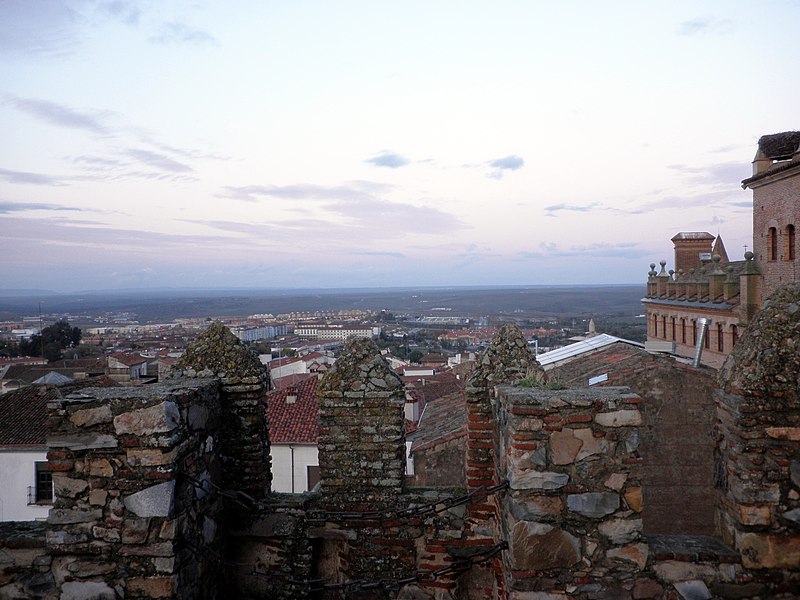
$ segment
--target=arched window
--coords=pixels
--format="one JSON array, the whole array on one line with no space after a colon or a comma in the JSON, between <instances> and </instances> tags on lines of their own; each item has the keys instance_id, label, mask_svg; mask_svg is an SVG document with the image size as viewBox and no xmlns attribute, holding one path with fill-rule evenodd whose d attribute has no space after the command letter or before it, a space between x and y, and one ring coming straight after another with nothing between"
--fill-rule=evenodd
<instances>
[{"instance_id":1,"label":"arched window","mask_svg":"<svg viewBox=\"0 0 800 600\"><path fill-rule=\"evenodd\" d=\"M733 324L735 325L731 325L732 345L734 347L738 339L738 329L737 325Z\"/></svg>"},{"instance_id":2,"label":"arched window","mask_svg":"<svg viewBox=\"0 0 800 600\"><path fill-rule=\"evenodd\" d=\"M666 322L667 324L666 316L662 316L662 337L667 340L667 333Z\"/></svg>"},{"instance_id":3,"label":"arched window","mask_svg":"<svg viewBox=\"0 0 800 600\"><path fill-rule=\"evenodd\" d=\"M686 345L686 320L682 318L681 317L680 323L681 321L681 342Z\"/></svg>"},{"instance_id":4,"label":"arched window","mask_svg":"<svg viewBox=\"0 0 800 600\"><path fill-rule=\"evenodd\" d=\"M717 325L717 350L720 352L724 352L723 328L723 324L719 323Z\"/></svg>"},{"instance_id":5,"label":"arched window","mask_svg":"<svg viewBox=\"0 0 800 600\"><path fill-rule=\"evenodd\" d=\"M675 341L676 337L676 321L675 317L671 317L671 338L669 338L673 341Z\"/></svg>"},{"instance_id":6,"label":"arched window","mask_svg":"<svg viewBox=\"0 0 800 600\"><path fill-rule=\"evenodd\" d=\"M792 224L788 224L785 229L785 245L784 260L795 260L795 226Z\"/></svg>"},{"instance_id":7,"label":"arched window","mask_svg":"<svg viewBox=\"0 0 800 600\"><path fill-rule=\"evenodd\" d=\"M777 260L777 229L774 227L770 227L768 231L768 260L773 261Z\"/></svg>"},{"instance_id":8,"label":"arched window","mask_svg":"<svg viewBox=\"0 0 800 600\"><path fill-rule=\"evenodd\" d=\"M697 341L697 324L696 320L692 320L692 345L696 347Z\"/></svg>"},{"instance_id":9,"label":"arched window","mask_svg":"<svg viewBox=\"0 0 800 600\"><path fill-rule=\"evenodd\" d=\"M658 316L654 314L653 316L652 333L653 337L658 337Z\"/></svg>"}]
</instances>

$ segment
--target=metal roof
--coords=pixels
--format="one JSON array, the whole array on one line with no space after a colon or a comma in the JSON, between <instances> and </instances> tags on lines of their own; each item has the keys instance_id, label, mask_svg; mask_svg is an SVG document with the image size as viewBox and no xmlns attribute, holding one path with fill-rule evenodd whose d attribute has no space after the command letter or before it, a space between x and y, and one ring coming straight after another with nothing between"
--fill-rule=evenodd
<instances>
[{"instance_id":1,"label":"metal roof","mask_svg":"<svg viewBox=\"0 0 800 600\"><path fill-rule=\"evenodd\" d=\"M552 364L583 354L597 350L615 343L620 342L629 344L644 348L644 344L605 334L599 334L582 341L538 355L537 360L543 367Z\"/></svg>"}]
</instances>

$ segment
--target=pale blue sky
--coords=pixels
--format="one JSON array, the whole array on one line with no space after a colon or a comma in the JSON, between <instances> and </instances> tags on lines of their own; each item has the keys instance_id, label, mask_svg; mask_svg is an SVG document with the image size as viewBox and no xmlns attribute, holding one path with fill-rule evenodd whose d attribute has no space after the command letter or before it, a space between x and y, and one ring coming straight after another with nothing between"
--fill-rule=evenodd
<instances>
[{"instance_id":1,"label":"pale blue sky","mask_svg":"<svg viewBox=\"0 0 800 600\"><path fill-rule=\"evenodd\" d=\"M799 1L526 2L165 2L1 0L0 17L0 287L69 290L172 286L311 287L589 283L644 283L649 263L671 258L670 238L679 231L721 232L733 259L751 244L750 193L742 190L759 135L798 128L800 84L794 59Z\"/></svg>"}]
</instances>

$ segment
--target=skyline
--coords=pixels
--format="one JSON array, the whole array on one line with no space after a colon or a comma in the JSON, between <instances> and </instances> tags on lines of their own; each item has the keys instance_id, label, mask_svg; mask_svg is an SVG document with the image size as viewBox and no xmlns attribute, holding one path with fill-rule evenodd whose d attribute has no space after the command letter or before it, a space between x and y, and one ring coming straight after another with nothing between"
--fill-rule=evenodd
<instances>
[{"instance_id":1,"label":"skyline","mask_svg":"<svg viewBox=\"0 0 800 600\"><path fill-rule=\"evenodd\" d=\"M409 3L382 6L371 3L39 2L13 0L0 3L0 126L5 142L0 149L0 271L4 289L103 290L138 288L314 288L592 284L645 284L650 262L672 261L671 237L682 230L721 233L732 261L752 247L752 193L741 189L761 135L800 128L795 120L800 81L780 50L793 47L800 2L787 0L751 4L722 2L614 3L614 10L583 2Z\"/></svg>"}]
</instances>

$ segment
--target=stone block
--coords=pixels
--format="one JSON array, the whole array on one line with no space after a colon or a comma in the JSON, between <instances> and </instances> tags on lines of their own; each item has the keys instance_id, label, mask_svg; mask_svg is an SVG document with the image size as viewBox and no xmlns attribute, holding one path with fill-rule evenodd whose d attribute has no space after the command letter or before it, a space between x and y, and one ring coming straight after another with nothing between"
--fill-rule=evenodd
<instances>
[{"instance_id":1,"label":"stone block","mask_svg":"<svg viewBox=\"0 0 800 600\"><path fill-rule=\"evenodd\" d=\"M520 570L539 570L559 568L568 568L577 563L581 560L580 541L568 532L545 524L521 521L515 524L511 531L510 550L512 568Z\"/></svg>"},{"instance_id":2,"label":"stone block","mask_svg":"<svg viewBox=\"0 0 800 600\"><path fill-rule=\"evenodd\" d=\"M662 598L663 588L657 581L647 578L640 578L635 580L632 592L634 600L650 600Z\"/></svg>"},{"instance_id":3,"label":"stone block","mask_svg":"<svg viewBox=\"0 0 800 600\"><path fill-rule=\"evenodd\" d=\"M771 509L767 506L760 506L738 505L738 519L741 524L746 525L769 525L771 521Z\"/></svg>"},{"instance_id":4,"label":"stone block","mask_svg":"<svg viewBox=\"0 0 800 600\"><path fill-rule=\"evenodd\" d=\"M638 486L634 487L631 487L626 490L623 495L626 503L630 509L636 512L642 512L643 506L642 488Z\"/></svg>"},{"instance_id":5,"label":"stone block","mask_svg":"<svg viewBox=\"0 0 800 600\"><path fill-rule=\"evenodd\" d=\"M671 560L661 561L656 563L653 568L658 578L664 581L672 583L673 582L698 579L711 581L719 578L716 568L711 565L680 561Z\"/></svg>"},{"instance_id":6,"label":"stone block","mask_svg":"<svg viewBox=\"0 0 800 600\"><path fill-rule=\"evenodd\" d=\"M116 448L118 445L118 440L116 436L108 434L90 433L82 433L80 434L60 434L52 435L47 438L47 443L50 448L67 448L73 451L108 448Z\"/></svg>"},{"instance_id":7,"label":"stone block","mask_svg":"<svg viewBox=\"0 0 800 600\"><path fill-rule=\"evenodd\" d=\"M146 577L132 577L127 580L127 594L149 598L172 598L174 587L174 581L173 577L167 576L150 576Z\"/></svg>"},{"instance_id":8,"label":"stone block","mask_svg":"<svg viewBox=\"0 0 800 600\"><path fill-rule=\"evenodd\" d=\"M153 406L130 412L123 413L115 417L113 421L116 433L120 435L126 434L139 435L151 435L155 433L164 433L174 430L180 423L180 414L177 405L171 401L165 401Z\"/></svg>"},{"instance_id":9,"label":"stone block","mask_svg":"<svg viewBox=\"0 0 800 600\"><path fill-rule=\"evenodd\" d=\"M742 563L746 568L759 569L795 569L800 563L800 535L788 536L783 536L754 533L736 533L736 547L742 555Z\"/></svg>"},{"instance_id":10,"label":"stone block","mask_svg":"<svg viewBox=\"0 0 800 600\"><path fill-rule=\"evenodd\" d=\"M624 485L628 478L628 475L625 473L614 473L605 480L603 485L608 488L614 490L618 492L621 491Z\"/></svg>"},{"instance_id":11,"label":"stone block","mask_svg":"<svg viewBox=\"0 0 800 600\"><path fill-rule=\"evenodd\" d=\"M532 470L523 471L517 470L511 470L509 473L509 487L516 490L529 489L554 490L564 487L569 482L569 475L561 473L536 471Z\"/></svg>"},{"instance_id":12,"label":"stone block","mask_svg":"<svg viewBox=\"0 0 800 600\"><path fill-rule=\"evenodd\" d=\"M673 584L675 589L684 600L708 600L713 597L704 582L700 580L691 580L687 581L677 582Z\"/></svg>"},{"instance_id":13,"label":"stone block","mask_svg":"<svg viewBox=\"0 0 800 600\"><path fill-rule=\"evenodd\" d=\"M89 504L95 506L104 506L108 495L108 491L101 489L92 489L89 494Z\"/></svg>"},{"instance_id":14,"label":"stone block","mask_svg":"<svg viewBox=\"0 0 800 600\"><path fill-rule=\"evenodd\" d=\"M770 484L757 481L745 481L737 477L731 477L729 480L729 488L731 497L737 502L745 504L766 502L764 503L777 503L780 499L780 492L779 485L775 483Z\"/></svg>"},{"instance_id":15,"label":"stone block","mask_svg":"<svg viewBox=\"0 0 800 600\"><path fill-rule=\"evenodd\" d=\"M610 559L617 559L635 564L641 570L645 569L649 552L647 544L641 543L609 549L606 555Z\"/></svg>"},{"instance_id":16,"label":"stone block","mask_svg":"<svg viewBox=\"0 0 800 600\"><path fill-rule=\"evenodd\" d=\"M615 544L624 544L638 539L642 530L642 519L610 519L601 523L598 527L599 532Z\"/></svg>"},{"instance_id":17,"label":"stone block","mask_svg":"<svg viewBox=\"0 0 800 600\"><path fill-rule=\"evenodd\" d=\"M71 414L69 418L70 422L79 427L88 427L112 421L113 416L109 405L105 404L101 406L94 408L79 410Z\"/></svg>"},{"instance_id":18,"label":"stone block","mask_svg":"<svg viewBox=\"0 0 800 600\"><path fill-rule=\"evenodd\" d=\"M66 567L68 572L78 578L85 578L103 575L113 572L118 568L116 564L107 562L82 560L76 560L68 563Z\"/></svg>"},{"instance_id":19,"label":"stone block","mask_svg":"<svg viewBox=\"0 0 800 600\"><path fill-rule=\"evenodd\" d=\"M552 463L558 465L564 465L573 463L577 455L583 444L581 440L577 439L573 434L572 429L563 429L565 430L553 432L550 438L550 454Z\"/></svg>"},{"instance_id":20,"label":"stone block","mask_svg":"<svg viewBox=\"0 0 800 600\"><path fill-rule=\"evenodd\" d=\"M537 520L541 518L560 514L564 508L564 503L562 497L558 496L543 496L538 495L519 499L508 498L507 505L512 515L518 520Z\"/></svg>"},{"instance_id":21,"label":"stone block","mask_svg":"<svg viewBox=\"0 0 800 600\"><path fill-rule=\"evenodd\" d=\"M595 422L602 426L611 427L638 426L642 424L642 417L639 410L620 410L612 412L595 414Z\"/></svg>"},{"instance_id":22,"label":"stone block","mask_svg":"<svg viewBox=\"0 0 800 600\"><path fill-rule=\"evenodd\" d=\"M608 442L603 438L596 438L592 429L586 428L582 428L573 430L573 435L583 443L575 458L576 461L580 461L590 456L607 453L608 447Z\"/></svg>"},{"instance_id":23,"label":"stone block","mask_svg":"<svg viewBox=\"0 0 800 600\"><path fill-rule=\"evenodd\" d=\"M148 537L150 518L126 518L123 523L122 534L122 542L126 544L140 544L146 542Z\"/></svg>"},{"instance_id":24,"label":"stone block","mask_svg":"<svg viewBox=\"0 0 800 600\"><path fill-rule=\"evenodd\" d=\"M569 510L590 518L600 518L613 513L620 508L620 498L618 494L605 492L591 492L580 494L571 494L567 496L567 506Z\"/></svg>"},{"instance_id":25,"label":"stone block","mask_svg":"<svg viewBox=\"0 0 800 600\"><path fill-rule=\"evenodd\" d=\"M78 582L74 581L72 582L65 582L62 586L60 600L116 600L117 596L114 590L104 582L88 581L84 581Z\"/></svg>"},{"instance_id":26,"label":"stone block","mask_svg":"<svg viewBox=\"0 0 800 600\"><path fill-rule=\"evenodd\" d=\"M89 475L96 477L113 477L114 473L113 467L108 459L101 458L99 459L90 459L87 463L87 467L86 469Z\"/></svg>"},{"instance_id":27,"label":"stone block","mask_svg":"<svg viewBox=\"0 0 800 600\"><path fill-rule=\"evenodd\" d=\"M48 523L52 525L86 523L98 521L102 518L102 509L83 509L78 508L74 509L51 509L48 518Z\"/></svg>"},{"instance_id":28,"label":"stone block","mask_svg":"<svg viewBox=\"0 0 800 600\"><path fill-rule=\"evenodd\" d=\"M56 496L59 497L73 498L85 491L88 487L88 482L84 480L71 478L61 474L55 473L53 475L53 484Z\"/></svg>"},{"instance_id":29,"label":"stone block","mask_svg":"<svg viewBox=\"0 0 800 600\"><path fill-rule=\"evenodd\" d=\"M769 437L779 440L796 441L800 441L800 427L767 427L766 432Z\"/></svg>"},{"instance_id":30,"label":"stone block","mask_svg":"<svg viewBox=\"0 0 800 600\"><path fill-rule=\"evenodd\" d=\"M169 517L172 513L174 501L175 482L173 480L152 486L126 497L124 501L125 508L140 517Z\"/></svg>"},{"instance_id":31,"label":"stone block","mask_svg":"<svg viewBox=\"0 0 800 600\"><path fill-rule=\"evenodd\" d=\"M154 466L170 464L175 460L176 450L165 452L158 449L147 448L141 449L127 449L127 461L130 466Z\"/></svg>"}]
</instances>

